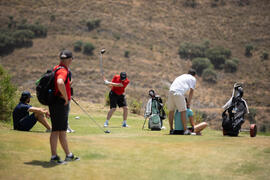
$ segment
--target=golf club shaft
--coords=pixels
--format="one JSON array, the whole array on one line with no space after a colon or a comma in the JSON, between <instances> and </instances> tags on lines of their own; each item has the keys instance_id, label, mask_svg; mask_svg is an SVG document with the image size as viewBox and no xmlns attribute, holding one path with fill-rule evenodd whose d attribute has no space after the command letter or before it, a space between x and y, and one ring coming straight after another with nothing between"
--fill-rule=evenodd
<instances>
[{"instance_id":1,"label":"golf club shaft","mask_svg":"<svg viewBox=\"0 0 270 180\"><path fill-rule=\"evenodd\" d=\"M103 79L105 79L104 75L103 64L102 59L103 61L103 53L100 53L100 71Z\"/></svg>"},{"instance_id":2,"label":"golf club shaft","mask_svg":"<svg viewBox=\"0 0 270 180\"><path fill-rule=\"evenodd\" d=\"M145 123L147 118L145 118L144 123L142 129L144 129Z\"/></svg>"},{"instance_id":3,"label":"golf club shaft","mask_svg":"<svg viewBox=\"0 0 270 180\"><path fill-rule=\"evenodd\" d=\"M72 97L73 102L79 107L80 107L80 109L93 121L104 133L105 131L92 117L80 106L76 100Z\"/></svg>"}]
</instances>

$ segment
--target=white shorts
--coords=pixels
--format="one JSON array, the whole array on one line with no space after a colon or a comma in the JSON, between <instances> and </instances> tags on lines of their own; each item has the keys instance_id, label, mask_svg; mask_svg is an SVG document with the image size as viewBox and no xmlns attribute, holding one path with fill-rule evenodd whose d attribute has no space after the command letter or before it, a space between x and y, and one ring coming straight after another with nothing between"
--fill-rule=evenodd
<instances>
[{"instance_id":1,"label":"white shorts","mask_svg":"<svg viewBox=\"0 0 270 180\"><path fill-rule=\"evenodd\" d=\"M180 112L185 111L187 110L186 105L186 101L184 96L183 95L175 94L173 94L175 93L170 91L169 93L168 100L168 104L167 102L168 108L168 110L171 111L175 111L176 109Z\"/></svg>"}]
</instances>

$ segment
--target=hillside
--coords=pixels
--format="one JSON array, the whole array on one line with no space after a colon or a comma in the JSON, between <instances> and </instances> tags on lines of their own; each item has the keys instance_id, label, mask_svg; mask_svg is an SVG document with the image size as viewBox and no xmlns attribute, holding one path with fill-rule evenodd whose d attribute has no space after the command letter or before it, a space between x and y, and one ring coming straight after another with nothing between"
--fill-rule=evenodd
<instances>
[{"instance_id":1,"label":"hillside","mask_svg":"<svg viewBox=\"0 0 270 180\"><path fill-rule=\"evenodd\" d=\"M232 87L235 82L243 82L245 92L244 97L250 106L257 109L257 120L263 123L269 123L270 113L269 107L270 103L270 61L261 61L260 56L263 50L270 51L270 42L270 4L268 0L247 1L239 0L197 0L194 8L186 5L187 0L152 1L134 0L94 1L80 0L76 1L68 0L63 1L45 0L36 1L26 0L22 1L11 0L0 2L0 24L2 28L7 26L9 20L7 16L13 16L17 23L25 19L30 23L38 22L48 27L48 37L35 39L32 47L17 49L11 54L0 58L0 62L13 76L13 82L19 86L20 90L27 89L34 92L35 88L35 82L45 70L57 64L59 51L64 48L73 50L73 44L78 40L85 42L91 42L96 48L93 56L87 56L80 53L75 53L75 59L72 65L75 95L85 101L96 103L103 103L105 94L108 90L104 85L99 70L99 50L106 47L107 51L104 57L104 70L108 79L112 78L115 73L126 71L131 82L126 93L129 98L135 98L143 102L147 97L148 90L153 88L166 99L168 88L171 82L179 75L186 72L191 67L191 62L180 58L178 54L179 45L183 42L201 43L205 39L209 40L212 46L223 46L232 50L232 56L238 58L240 62L237 73L224 73L223 70L218 71L218 84L211 84L204 82L199 78L194 96L193 109L205 109L209 113L208 108L220 108L228 99L231 95ZM99 28L89 32L84 22L97 19L101 20ZM246 57L244 53L246 44L252 44L255 48L252 57ZM219 119L221 109L214 112L213 119ZM124 57L125 51L129 51L129 58ZM242 2L242 7L238 4Z\"/></svg>"}]
</instances>

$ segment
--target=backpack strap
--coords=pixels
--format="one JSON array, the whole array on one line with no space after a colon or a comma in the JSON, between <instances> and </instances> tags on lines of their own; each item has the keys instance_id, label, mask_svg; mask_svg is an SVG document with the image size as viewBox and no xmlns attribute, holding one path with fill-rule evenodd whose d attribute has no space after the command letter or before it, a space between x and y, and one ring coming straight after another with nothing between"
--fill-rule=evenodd
<instances>
[{"instance_id":1,"label":"backpack strap","mask_svg":"<svg viewBox=\"0 0 270 180\"><path fill-rule=\"evenodd\" d=\"M71 76L69 75L70 73L69 69L67 75L65 82L64 82L66 85L68 78L71 80ZM59 70L66 67L63 66L60 66L54 70L54 74L55 73Z\"/></svg>"}]
</instances>

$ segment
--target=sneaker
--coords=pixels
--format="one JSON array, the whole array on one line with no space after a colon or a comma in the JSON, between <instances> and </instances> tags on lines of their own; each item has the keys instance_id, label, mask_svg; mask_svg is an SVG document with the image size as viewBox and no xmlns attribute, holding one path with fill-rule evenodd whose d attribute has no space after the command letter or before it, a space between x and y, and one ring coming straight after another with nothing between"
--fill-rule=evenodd
<instances>
[{"instance_id":1,"label":"sneaker","mask_svg":"<svg viewBox=\"0 0 270 180\"><path fill-rule=\"evenodd\" d=\"M173 134L174 134L174 129L171 129L173 130L169 130L171 131L168 133Z\"/></svg>"},{"instance_id":2,"label":"sneaker","mask_svg":"<svg viewBox=\"0 0 270 180\"><path fill-rule=\"evenodd\" d=\"M104 127L108 127L109 124L106 122L104 123Z\"/></svg>"},{"instance_id":3,"label":"sneaker","mask_svg":"<svg viewBox=\"0 0 270 180\"><path fill-rule=\"evenodd\" d=\"M121 125L123 126L121 127L130 127L125 123Z\"/></svg>"},{"instance_id":4,"label":"sneaker","mask_svg":"<svg viewBox=\"0 0 270 180\"><path fill-rule=\"evenodd\" d=\"M74 133L76 131L74 130L69 127L67 129L67 133Z\"/></svg>"},{"instance_id":5,"label":"sneaker","mask_svg":"<svg viewBox=\"0 0 270 180\"><path fill-rule=\"evenodd\" d=\"M186 129L188 130L185 130L184 135L190 135L191 134L190 130Z\"/></svg>"},{"instance_id":6,"label":"sneaker","mask_svg":"<svg viewBox=\"0 0 270 180\"><path fill-rule=\"evenodd\" d=\"M71 157L67 156L66 155L65 161L76 161L80 160L80 158L76 156L74 156L73 153Z\"/></svg>"},{"instance_id":7,"label":"sneaker","mask_svg":"<svg viewBox=\"0 0 270 180\"><path fill-rule=\"evenodd\" d=\"M164 127L163 125L161 129L163 130L166 129L165 125Z\"/></svg>"},{"instance_id":8,"label":"sneaker","mask_svg":"<svg viewBox=\"0 0 270 180\"><path fill-rule=\"evenodd\" d=\"M60 159L61 158L57 155L56 157L50 159L50 162L57 164L60 164L58 165L62 164L66 164L66 162Z\"/></svg>"}]
</instances>

